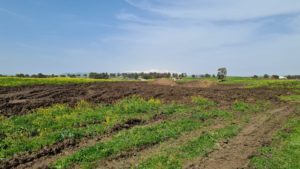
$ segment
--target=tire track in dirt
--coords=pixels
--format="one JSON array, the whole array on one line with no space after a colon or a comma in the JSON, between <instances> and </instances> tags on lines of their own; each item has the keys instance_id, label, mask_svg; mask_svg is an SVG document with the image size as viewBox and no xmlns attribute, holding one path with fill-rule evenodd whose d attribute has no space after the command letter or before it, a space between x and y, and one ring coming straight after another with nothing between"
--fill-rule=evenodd
<instances>
[{"instance_id":1,"label":"tire track in dirt","mask_svg":"<svg viewBox=\"0 0 300 169\"><path fill-rule=\"evenodd\" d=\"M118 154L110 158L103 160L101 160L98 164L97 169L118 169L131 168L135 166L141 161L146 159L157 153L163 149L171 148L182 145L194 138L196 138L203 134L213 130L224 128L227 124L223 123L219 121L215 121L215 122L207 126L202 127L193 131L184 133L179 137L175 139L171 139L156 145L152 145L147 147L143 147L140 149L135 149Z\"/></svg>"},{"instance_id":2,"label":"tire track in dirt","mask_svg":"<svg viewBox=\"0 0 300 169\"><path fill-rule=\"evenodd\" d=\"M155 114L151 120L147 121L142 120L138 119L130 119L123 124L117 124L108 132L98 136L92 138L88 137L83 139L71 140L65 140L61 143L55 144L57 145L52 145L39 151L38 152L25 157L21 155L17 158L11 159L7 165L0 166L1 169L13 168L20 169L37 169L46 168L51 163L62 157L70 155L79 150L85 147L94 145L100 141L108 140L115 134L122 130L127 130L136 126L154 124L158 123L166 119L168 117L164 114Z\"/></svg>"},{"instance_id":3,"label":"tire track in dirt","mask_svg":"<svg viewBox=\"0 0 300 169\"><path fill-rule=\"evenodd\" d=\"M285 123L292 113L292 109L288 106L285 106L280 108L263 113L257 114L253 117L249 123L245 125L245 126L237 136L233 138L227 143L221 145L214 151L204 158L199 159L186 165L185 168L200 169L238 169L247 167L250 159L256 153L258 148L271 142L272 136L277 129L281 128L284 123Z\"/></svg>"}]
</instances>

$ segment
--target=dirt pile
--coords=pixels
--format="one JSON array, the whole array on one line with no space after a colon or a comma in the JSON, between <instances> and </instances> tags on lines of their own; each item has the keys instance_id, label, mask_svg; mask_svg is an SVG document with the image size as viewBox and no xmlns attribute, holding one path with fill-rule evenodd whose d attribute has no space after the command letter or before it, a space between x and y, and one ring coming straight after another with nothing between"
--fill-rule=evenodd
<instances>
[{"instance_id":1,"label":"dirt pile","mask_svg":"<svg viewBox=\"0 0 300 169\"><path fill-rule=\"evenodd\" d=\"M150 84L159 85L173 86L177 86L178 85L174 80L168 79L159 79L149 82Z\"/></svg>"},{"instance_id":2,"label":"dirt pile","mask_svg":"<svg viewBox=\"0 0 300 169\"><path fill-rule=\"evenodd\" d=\"M200 81L194 81L188 82L182 85L183 86L187 87L191 87L206 88L217 87L217 83L212 81L204 80Z\"/></svg>"}]
</instances>

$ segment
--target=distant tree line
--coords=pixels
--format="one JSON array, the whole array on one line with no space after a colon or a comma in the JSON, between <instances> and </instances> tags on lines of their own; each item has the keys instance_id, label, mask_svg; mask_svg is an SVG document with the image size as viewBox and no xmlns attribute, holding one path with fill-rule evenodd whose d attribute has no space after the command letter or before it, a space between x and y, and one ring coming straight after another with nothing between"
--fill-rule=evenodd
<instances>
[{"instance_id":1,"label":"distant tree line","mask_svg":"<svg viewBox=\"0 0 300 169\"><path fill-rule=\"evenodd\" d=\"M140 79L138 78L144 79L148 79L165 78L172 78L170 77L176 78L180 78L187 77L187 74L185 73L177 74L179 73L160 73L156 72L144 73L145 72L139 73L98 73L92 72L90 73L89 74L89 78L102 79L115 78L119 78L136 79Z\"/></svg>"},{"instance_id":2,"label":"distant tree line","mask_svg":"<svg viewBox=\"0 0 300 169\"><path fill-rule=\"evenodd\" d=\"M79 74L80 73L75 74L70 73L66 74L58 75L53 74L49 75L41 73L35 74L30 74L32 75L27 74L19 73L14 76L18 77L22 77L26 78L27 77L36 78L40 78L61 77L68 77L72 78L81 77L87 78L102 79L116 78L135 79L147 79L168 78L173 78L180 79L188 76L186 73L160 73L156 72L144 73L110 73L104 72L100 73L92 72L91 73ZM255 79L261 78L268 79L278 79L281 77L278 75L271 75L265 74L262 76L255 75L251 77ZM212 74L206 74L208 73L204 74L195 75L197 74L188 75L190 76L188 77L197 78L216 78L216 75ZM300 79L300 75L288 75L284 77L288 78L286 79ZM7 76L7 75L0 74L0 78L1 77Z\"/></svg>"},{"instance_id":3,"label":"distant tree line","mask_svg":"<svg viewBox=\"0 0 300 169\"><path fill-rule=\"evenodd\" d=\"M58 77L69 77L73 78L78 77L85 77L83 76L87 77L87 74L82 74L84 75L78 74L67 74L57 75L53 74L49 75L41 73L35 74L30 74L32 75L20 73L15 75L17 77L22 77L27 78L25 77L38 78L43 78Z\"/></svg>"},{"instance_id":4,"label":"distant tree line","mask_svg":"<svg viewBox=\"0 0 300 169\"><path fill-rule=\"evenodd\" d=\"M185 73L160 73L156 72L144 73L110 73L104 72L100 73L94 72L92 72L88 74L67 74L57 75L53 74L49 75L41 73L35 74L30 75L28 74L19 73L14 76L18 77L22 77L27 78L25 77L37 78L41 78L60 77L68 77L72 78L81 77L97 79L101 79L118 78L135 79L139 79L139 78L143 79L147 79L166 78L182 78L187 77L187 74Z\"/></svg>"},{"instance_id":5,"label":"distant tree line","mask_svg":"<svg viewBox=\"0 0 300 169\"><path fill-rule=\"evenodd\" d=\"M286 77L289 79L300 79L300 75L287 75Z\"/></svg>"},{"instance_id":6,"label":"distant tree line","mask_svg":"<svg viewBox=\"0 0 300 169\"><path fill-rule=\"evenodd\" d=\"M252 78L256 79L261 78L268 79L272 78L270 79L279 79L280 76L278 75L271 75L265 74L261 77L257 75L254 75Z\"/></svg>"},{"instance_id":7,"label":"distant tree line","mask_svg":"<svg viewBox=\"0 0 300 169\"><path fill-rule=\"evenodd\" d=\"M214 74L210 75L212 74L209 74L205 73L207 74L194 75L196 74L191 75L191 77L196 78L212 78L210 77L215 78L216 78L216 75Z\"/></svg>"},{"instance_id":8,"label":"distant tree line","mask_svg":"<svg viewBox=\"0 0 300 169\"><path fill-rule=\"evenodd\" d=\"M281 77L278 75L270 75L266 74L261 77L265 79L271 79L269 78L274 79L278 79ZM286 75L288 76L283 76L286 77L288 79L300 79L300 75ZM259 76L255 75L251 78L256 78L254 79L261 78Z\"/></svg>"}]
</instances>

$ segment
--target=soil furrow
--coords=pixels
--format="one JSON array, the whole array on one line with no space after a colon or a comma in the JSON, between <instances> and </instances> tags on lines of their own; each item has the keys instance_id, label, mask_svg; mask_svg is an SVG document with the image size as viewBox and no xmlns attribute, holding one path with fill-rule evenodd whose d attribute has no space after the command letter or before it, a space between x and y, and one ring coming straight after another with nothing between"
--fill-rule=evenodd
<instances>
[{"instance_id":1,"label":"soil furrow","mask_svg":"<svg viewBox=\"0 0 300 169\"><path fill-rule=\"evenodd\" d=\"M46 168L47 165L56 160L60 158L71 154L85 147L91 146L95 144L100 141L104 141L109 139L115 134L122 130L127 130L136 126L140 125L144 125L157 123L160 121L165 120L166 116L163 114L158 114L148 121L144 121L139 119L130 119L122 124L117 124L110 130L106 133L92 138L88 137L82 139L78 139L66 140L60 143L46 147L39 151L34 153L24 155L20 155L3 164L0 168L17 168L22 169L26 168L31 169Z\"/></svg>"},{"instance_id":2,"label":"soil furrow","mask_svg":"<svg viewBox=\"0 0 300 169\"><path fill-rule=\"evenodd\" d=\"M185 168L202 169L230 169L245 168L248 164L249 160L256 152L258 148L269 143L270 142L275 131L281 127L292 113L292 109L287 106L264 113L260 113L255 115L251 120L242 130L238 135L225 144L220 145L216 150L211 153L206 157L187 164Z\"/></svg>"},{"instance_id":3,"label":"soil furrow","mask_svg":"<svg viewBox=\"0 0 300 169\"><path fill-rule=\"evenodd\" d=\"M179 138L175 139L171 139L159 144L141 148L142 149L136 149L129 151L121 153L111 158L100 161L97 168L100 169L119 169L130 168L137 165L140 162L154 155L164 149L170 148L182 145L190 140L199 136L212 130L223 128L227 125L221 122L214 122L214 123L208 126L203 127L194 131L186 133L183 133Z\"/></svg>"}]
</instances>

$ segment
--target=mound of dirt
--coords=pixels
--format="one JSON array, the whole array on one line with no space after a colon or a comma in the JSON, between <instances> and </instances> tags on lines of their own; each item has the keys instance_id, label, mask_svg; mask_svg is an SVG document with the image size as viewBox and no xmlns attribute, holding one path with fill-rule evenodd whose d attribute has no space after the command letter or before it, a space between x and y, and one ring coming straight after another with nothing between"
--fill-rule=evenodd
<instances>
[{"instance_id":1,"label":"mound of dirt","mask_svg":"<svg viewBox=\"0 0 300 169\"><path fill-rule=\"evenodd\" d=\"M192 87L205 88L216 87L217 85L217 83L212 81L206 80L203 80L199 81L194 81L188 82L184 84L182 84L183 86L188 87Z\"/></svg>"},{"instance_id":2,"label":"mound of dirt","mask_svg":"<svg viewBox=\"0 0 300 169\"><path fill-rule=\"evenodd\" d=\"M175 86L178 84L173 80L169 79L157 79L155 80L150 82L151 84L160 85Z\"/></svg>"}]
</instances>

